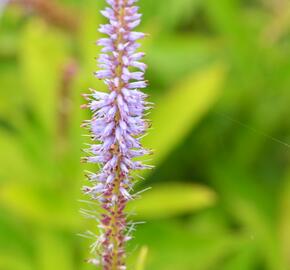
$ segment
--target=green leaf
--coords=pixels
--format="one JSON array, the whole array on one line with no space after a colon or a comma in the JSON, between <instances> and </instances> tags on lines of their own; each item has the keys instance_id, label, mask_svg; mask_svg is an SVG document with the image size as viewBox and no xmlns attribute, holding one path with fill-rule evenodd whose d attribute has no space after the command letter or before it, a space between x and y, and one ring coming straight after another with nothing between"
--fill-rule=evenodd
<instances>
[{"instance_id":1,"label":"green leaf","mask_svg":"<svg viewBox=\"0 0 290 270\"><path fill-rule=\"evenodd\" d=\"M257 269L258 262L259 258L259 254L258 254L256 245L252 243L251 239L248 239L248 242L244 243L243 242L240 248L239 248L235 255L226 262L224 267L223 270L236 270L253 269Z\"/></svg>"},{"instance_id":2,"label":"green leaf","mask_svg":"<svg viewBox=\"0 0 290 270\"><path fill-rule=\"evenodd\" d=\"M285 181L285 183L282 188L283 190L281 194L280 202L280 210L279 231L281 239L282 252L285 259L285 266L290 264L290 230L289 232L290 225L290 175L288 171Z\"/></svg>"},{"instance_id":3,"label":"green leaf","mask_svg":"<svg viewBox=\"0 0 290 270\"><path fill-rule=\"evenodd\" d=\"M28 156L24 152L19 141L19 137L15 134L7 132L0 131L0 136L1 138L0 143L0 147L3 154L0 157L1 166L0 169L0 182L24 182L22 181L32 182L36 179L37 171L36 169L30 161ZM17 171L10 168L15 168L13 167L17 166Z\"/></svg>"},{"instance_id":4,"label":"green leaf","mask_svg":"<svg viewBox=\"0 0 290 270\"><path fill-rule=\"evenodd\" d=\"M221 194L232 214L249 233L251 237L255 238L259 243L258 247L263 255L268 269L275 270L284 270L282 255L278 235L276 234L275 211L276 198L272 195L271 200L269 200L270 189L257 183L251 175L238 168L232 163L226 163L226 161L220 159L215 174L212 178L215 184L222 194Z\"/></svg>"},{"instance_id":5,"label":"green leaf","mask_svg":"<svg viewBox=\"0 0 290 270\"><path fill-rule=\"evenodd\" d=\"M0 80L1 84L0 99L0 113L1 121L5 120L11 125L19 120L19 110L11 110L11 108L17 108L15 107L21 108L21 105L23 97L23 89L21 89L21 85L19 80L15 80L15 71L17 70L17 66L14 62L10 63L4 63L6 62L0 64ZM13 89L14 94L12 96L11 91Z\"/></svg>"},{"instance_id":6,"label":"green leaf","mask_svg":"<svg viewBox=\"0 0 290 270\"><path fill-rule=\"evenodd\" d=\"M27 184L10 184L2 185L0 192L0 205L8 209L13 213L14 213L20 218L35 224L41 225L45 224L53 227L57 227L69 229L74 229L80 226L80 220L75 214L77 210L73 200L71 203L62 198L51 191L45 189L35 185L34 186Z\"/></svg>"},{"instance_id":7,"label":"green leaf","mask_svg":"<svg viewBox=\"0 0 290 270\"><path fill-rule=\"evenodd\" d=\"M27 24L22 34L22 39L20 49L20 73L28 94L29 101L32 106L34 113L41 122L42 125L46 125L46 128L52 132L51 128L55 125L58 109L58 104L59 92L61 85L64 66L69 57L69 48L67 38L59 32L51 29L41 21L37 19L33 19Z\"/></svg>"},{"instance_id":8,"label":"green leaf","mask_svg":"<svg viewBox=\"0 0 290 270\"><path fill-rule=\"evenodd\" d=\"M170 31L179 24L185 21L188 22L193 14L199 6L202 1L198 0L181 0L177 1L173 0L161 1L148 0L146 1L140 1L140 5L144 11L144 22L148 21L152 22L152 18L157 21L154 26L161 27L163 31L165 30Z\"/></svg>"},{"instance_id":9,"label":"green leaf","mask_svg":"<svg viewBox=\"0 0 290 270\"><path fill-rule=\"evenodd\" d=\"M144 139L144 144L149 146L157 152L153 155L154 164L160 163L176 146L188 133L208 111L217 100L222 92L221 92L223 83L225 78L225 67L220 64L215 64L189 76L190 77L184 79L177 85L164 97L163 97L156 102L156 109L154 109L151 117L154 127Z\"/></svg>"},{"instance_id":10,"label":"green leaf","mask_svg":"<svg viewBox=\"0 0 290 270\"><path fill-rule=\"evenodd\" d=\"M55 269L70 270L74 269L74 265L73 254L70 246L66 242L64 237L55 232L51 231L46 231L44 230L39 232L36 240L37 250L38 269L45 270L53 270Z\"/></svg>"},{"instance_id":11,"label":"green leaf","mask_svg":"<svg viewBox=\"0 0 290 270\"><path fill-rule=\"evenodd\" d=\"M177 1L173 0L169 0L167 1L161 1L162 3L159 14L162 24L163 22L163 27L167 29L171 29L176 26L182 21L189 20L194 12L200 4L203 1L197 0L181 0Z\"/></svg>"},{"instance_id":12,"label":"green leaf","mask_svg":"<svg viewBox=\"0 0 290 270\"><path fill-rule=\"evenodd\" d=\"M141 200L136 200L131 203L130 208L132 210L136 210L138 218L152 219L157 218L166 218L182 214L189 213L193 211L205 208L214 205L216 200L216 196L214 192L208 188L204 186L192 184L178 182L174 183L168 183L155 185L152 189L144 193Z\"/></svg>"},{"instance_id":13,"label":"green leaf","mask_svg":"<svg viewBox=\"0 0 290 270\"><path fill-rule=\"evenodd\" d=\"M220 34L220 37L226 41L229 46L225 46L226 53L232 57L232 58L244 74L246 80L257 80L256 75L261 71L261 61L263 61L263 57L260 57L263 50L257 46L259 35L259 33L255 33L248 23L247 17L243 14L243 10L241 7L241 1L233 0L222 0L218 1L212 0L205 1L208 14L213 25ZM239 76L243 76L242 72Z\"/></svg>"},{"instance_id":14,"label":"green leaf","mask_svg":"<svg viewBox=\"0 0 290 270\"><path fill-rule=\"evenodd\" d=\"M147 246L143 246L140 250L140 252L138 257L136 266L135 270L145 270L146 259L148 254L148 248Z\"/></svg>"},{"instance_id":15,"label":"green leaf","mask_svg":"<svg viewBox=\"0 0 290 270\"><path fill-rule=\"evenodd\" d=\"M213 233L207 229L202 232L198 230L192 230L192 224L185 222L179 222L171 218L169 221L161 220L152 221L143 225L139 226L132 244L133 248L136 244L148 246L150 252L147 260L148 270L186 270L192 269L196 270L223 269L221 262L230 255L234 251L236 251L241 239L240 237L227 232L217 231ZM130 269L134 269L134 267L130 267Z\"/></svg>"},{"instance_id":16,"label":"green leaf","mask_svg":"<svg viewBox=\"0 0 290 270\"><path fill-rule=\"evenodd\" d=\"M34 269L33 266L32 262L31 262L21 254L18 254L18 252L9 253L1 251L0 258L0 269L11 270L32 270Z\"/></svg>"},{"instance_id":17,"label":"green leaf","mask_svg":"<svg viewBox=\"0 0 290 270\"><path fill-rule=\"evenodd\" d=\"M85 12L86 16L81 20L80 31L78 37L78 45L80 52L81 62L82 68L80 71L80 80L83 85L82 93L86 91L90 88L96 87L94 88L99 89L100 86L105 90L105 85L100 80L96 79L93 74L97 69L97 64L95 60L100 52L101 48L95 44L97 40L103 36L97 30L97 26L104 22L104 19L99 12L95 12L102 9L103 4L92 0L88 0L85 6Z\"/></svg>"},{"instance_id":18,"label":"green leaf","mask_svg":"<svg viewBox=\"0 0 290 270\"><path fill-rule=\"evenodd\" d=\"M167 87L175 83L186 75L191 74L196 70L199 70L201 66L207 66L211 59L215 57L220 48L218 44L210 44L207 39L199 36L191 36L184 34L179 34L161 35L158 32L145 50L146 52L146 61L149 67L148 71L148 75L153 83ZM150 33L156 31L156 27L152 29L148 29Z\"/></svg>"}]
</instances>

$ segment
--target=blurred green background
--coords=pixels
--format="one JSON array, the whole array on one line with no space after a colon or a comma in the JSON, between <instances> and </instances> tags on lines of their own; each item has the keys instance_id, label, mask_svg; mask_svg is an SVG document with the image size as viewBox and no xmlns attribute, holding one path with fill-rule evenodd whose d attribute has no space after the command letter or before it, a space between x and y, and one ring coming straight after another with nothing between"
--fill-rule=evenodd
<instances>
[{"instance_id":1,"label":"blurred green background","mask_svg":"<svg viewBox=\"0 0 290 270\"><path fill-rule=\"evenodd\" d=\"M284 0L139 0L144 18L140 29L150 34L141 47L147 54L150 101L156 104L150 116L154 124L143 144L156 150L149 163L156 165L155 169L144 174L145 179L135 188L139 190L151 186L141 199L129 205L133 221L147 221L139 225L129 248L128 270L286 270L290 269L290 86L290 1ZM90 86L101 90L105 87L91 75L96 69L95 58L99 52L94 43L99 37L97 30L98 24L104 22L99 12L105 1L89 0L13 0L8 6L1 0L0 27L0 270L89 270L94 268L84 262L89 256L90 239L85 239L77 235L88 230L96 232L96 222L82 217L79 209L95 210L93 206L82 204L81 186L85 184L83 172L88 166L80 164L81 150L86 139L80 126L82 120L89 117L88 112L79 110L82 103L81 93L87 93Z\"/></svg>"}]
</instances>

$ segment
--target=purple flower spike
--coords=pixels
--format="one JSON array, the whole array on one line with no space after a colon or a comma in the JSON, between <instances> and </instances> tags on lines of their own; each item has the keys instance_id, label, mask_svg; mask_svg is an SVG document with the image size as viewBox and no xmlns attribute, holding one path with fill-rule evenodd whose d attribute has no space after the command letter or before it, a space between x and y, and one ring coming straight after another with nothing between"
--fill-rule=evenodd
<instances>
[{"instance_id":1,"label":"purple flower spike","mask_svg":"<svg viewBox=\"0 0 290 270\"><path fill-rule=\"evenodd\" d=\"M98 31L109 36L98 40L97 45L102 46L102 52L98 59L100 70L95 73L96 77L103 80L108 89L108 93L91 90L93 94L84 96L90 103L84 107L89 107L93 115L91 120L85 121L84 126L88 127L92 135L93 143L86 151L90 155L83 160L92 163L99 163L101 170L97 173L88 173L87 177L93 185L82 188L85 194L89 194L92 199L99 201L103 211L96 218L99 222L100 233L96 242L92 245L95 258L88 260L95 265L101 266L103 270L126 270L125 260L126 258L125 243L132 238L128 234L132 229L127 229L126 215L124 211L128 201L132 199L133 180L132 171L151 168L135 158L150 154L149 150L143 148L140 142L141 137L145 134L149 124L144 117L145 113L151 106L146 100L147 96L138 89L147 87L147 83L144 79L145 64L140 61L145 54L136 50L140 47L136 40L144 38L144 34L133 30L140 22L141 14L137 13L139 8L133 5L138 0L106 0L110 7L104 9L101 14L108 19L109 23L100 26Z\"/></svg>"}]
</instances>

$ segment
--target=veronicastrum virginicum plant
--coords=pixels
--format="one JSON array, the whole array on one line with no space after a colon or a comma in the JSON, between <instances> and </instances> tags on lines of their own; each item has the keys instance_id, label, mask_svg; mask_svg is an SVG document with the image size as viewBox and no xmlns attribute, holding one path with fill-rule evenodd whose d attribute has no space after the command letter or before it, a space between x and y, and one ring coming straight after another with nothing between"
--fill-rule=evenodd
<instances>
[{"instance_id":1,"label":"veronicastrum virginicum plant","mask_svg":"<svg viewBox=\"0 0 290 270\"><path fill-rule=\"evenodd\" d=\"M85 121L83 125L90 130L93 143L86 150L89 156L83 159L90 163L97 163L101 166L99 172L87 174L92 185L84 187L84 192L100 203L102 211L97 218L99 222L98 226L100 231L96 240L91 247L95 257L88 261L105 270L126 270L125 260L126 256L125 246L127 241L131 239L130 232L133 224L127 221L125 210L126 204L136 196L132 194L135 180L134 171L146 169L151 167L135 159L148 154L152 151L142 147L140 140L150 125L145 118L145 112L152 106L146 100L147 96L139 90L146 87L147 83L144 79L144 73L147 65L139 61L143 58L144 53L138 52L139 44L137 40L144 38L145 34L132 30L140 24L141 16L138 12L138 8L135 4L138 0L105 0L110 5L100 12L108 19L109 23L100 26L99 31L109 36L100 40L96 43L103 47L98 60L100 70L96 72L96 77L104 81L108 91L104 92L93 90L91 94L85 96L89 103L83 106L92 110L92 119Z\"/></svg>"}]
</instances>

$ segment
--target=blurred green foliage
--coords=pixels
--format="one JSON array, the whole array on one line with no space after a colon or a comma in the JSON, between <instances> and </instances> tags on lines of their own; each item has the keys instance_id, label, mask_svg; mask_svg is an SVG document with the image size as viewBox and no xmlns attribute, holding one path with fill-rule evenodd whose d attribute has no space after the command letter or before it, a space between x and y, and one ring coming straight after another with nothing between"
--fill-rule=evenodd
<instances>
[{"instance_id":1,"label":"blurred green foliage","mask_svg":"<svg viewBox=\"0 0 290 270\"><path fill-rule=\"evenodd\" d=\"M290 3L286 0L139 0L144 16L142 30L151 34L142 46L147 54L146 61L149 66L147 77L151 84L148 90L151 100L156 104L151 116L153 127L144 139L144 145L156 149L151 161L156 167L143 175L146 179L135 188L141 190L149 186L154 187L143 194L143 198L129 205L129 211L137 213L131 217L137 222L147 220L145 224L139 225L128 248L130 256L128 264L130 270L286 270L290 269L290 135L289 115L290 111ZM78 209L95 207L77 201L84 198L79 190L85 182L83 175L84 165L79 165L82 145L87 140L79 126L89 115L79 109L82 102L81 95L90 87L105 89L92 75L96 68L95 58L99 49L93 44L98 38L97 25L103 21L98 11L104 5L104 1L85 0L39 1L39 5L28 5L19 0L0 11L0 263L0 270L88 270L94 268L83 261L89 256L90 239L84 239L76 235L87 230L97 231L95 222L82 217Z\"/></svg>"}]
</instances>

